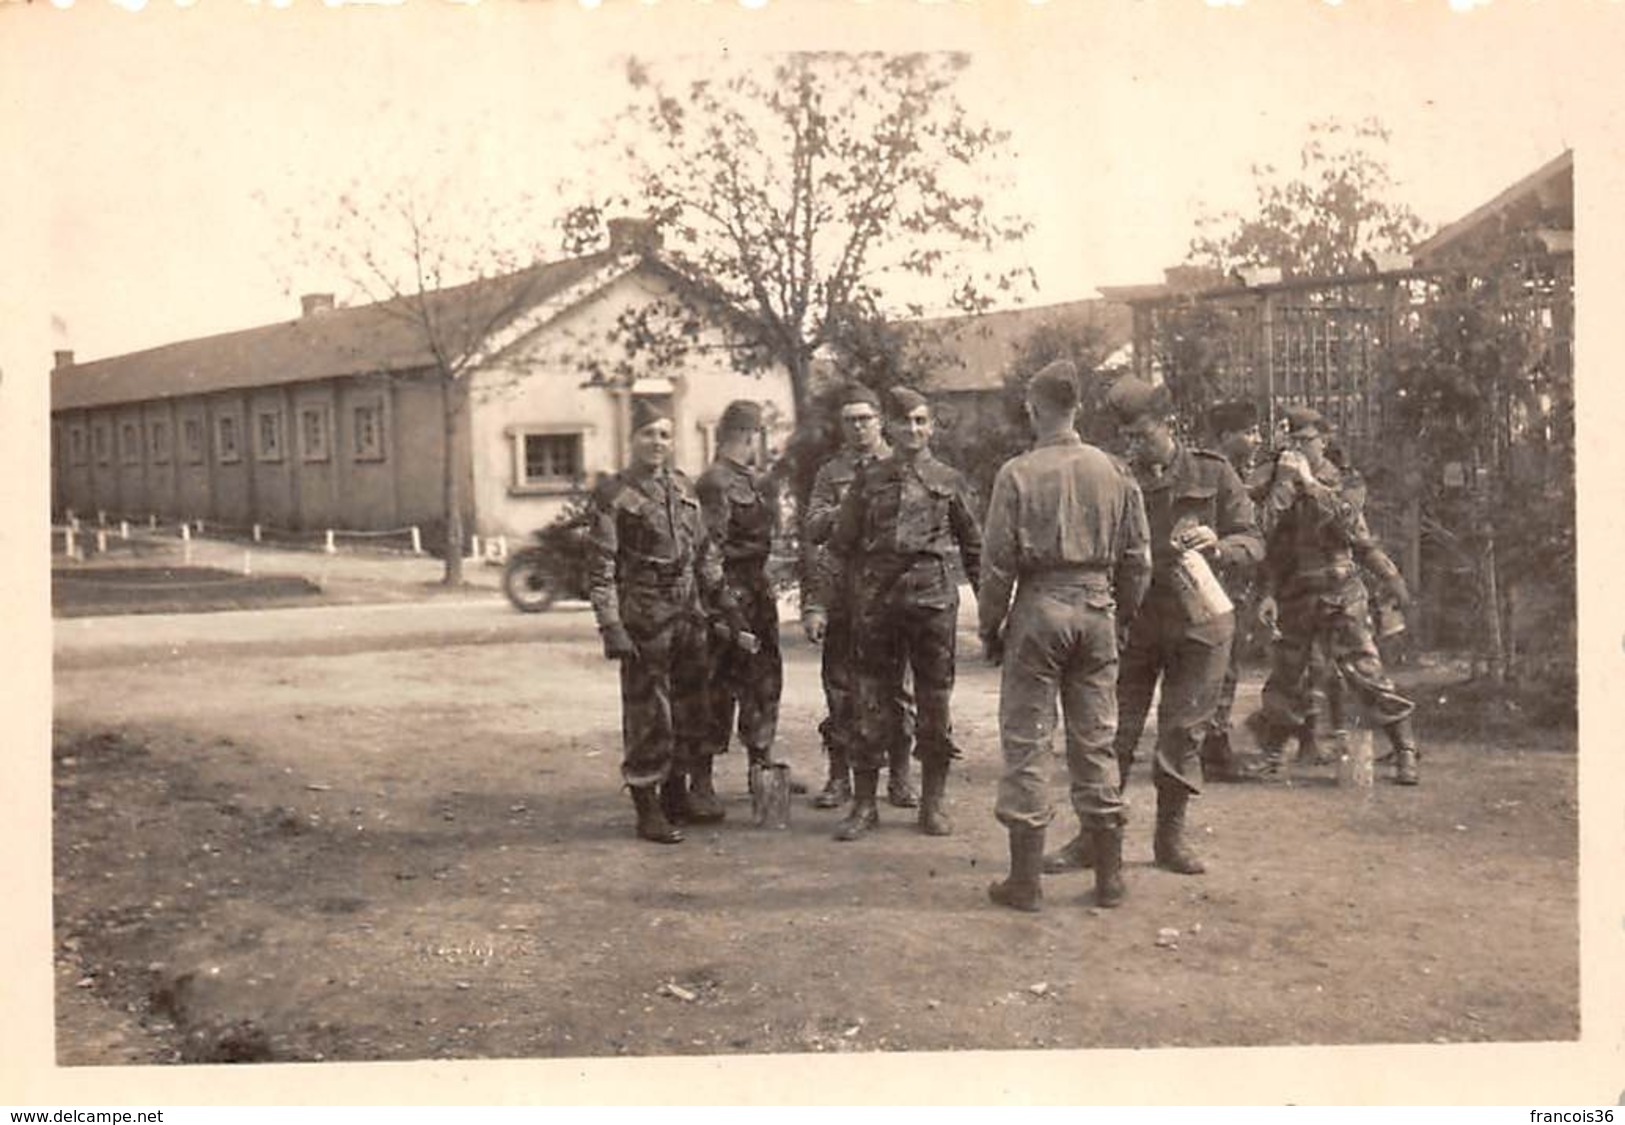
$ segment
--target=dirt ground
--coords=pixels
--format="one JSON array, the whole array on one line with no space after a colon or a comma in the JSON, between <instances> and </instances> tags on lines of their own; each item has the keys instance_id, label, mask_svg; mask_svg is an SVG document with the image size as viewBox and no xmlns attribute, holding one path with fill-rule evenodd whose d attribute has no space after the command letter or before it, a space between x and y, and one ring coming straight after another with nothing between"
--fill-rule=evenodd
<instances>
[{"instance_id":1,"label":"dirt ground","mask_svg":"<svg viewBox=\"0 0 1625 1125\"><path fill-rule=\"evenodd\" d=\"M1132 783L1126 905L1111 912L1089 907L1089 876L1049 877L1045 912L1024 916L990 906L984 887L1006 869L1004 834L995 821L997 671L963 658L954 714L966 761L951 783L952 837L918 835L910 812L883 807L880 832L850 845L829 838L838 814L799 803L785 832L751 826L742 754L720 760L729 820L667 848L633 839L629 799L619 790L616 683L583 613L562 640L160 660L58 668L55 680L55 924L59 1060L63 1065L205 1061L421 1059L980 1049L1571 1040L1579 1034L1576 763L1573 734L1498 728L1493 736L1430 734L1420 788L1337 789L1328 769L1300 769L1294 786L1216 785L1191 810L1208 875L1185 878L1150 867L1150 794L1143 775ZM814 788L819 780L817 653L789 635L780 752ZM1257 699L1252 677L1237 713Z\"/></svg>"}]
</instances>

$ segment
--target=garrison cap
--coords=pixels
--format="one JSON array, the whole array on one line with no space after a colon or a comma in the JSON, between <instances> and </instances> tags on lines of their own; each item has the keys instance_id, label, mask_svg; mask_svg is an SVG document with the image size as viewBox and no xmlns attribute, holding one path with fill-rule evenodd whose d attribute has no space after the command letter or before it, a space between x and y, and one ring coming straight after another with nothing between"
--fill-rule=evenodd
<instances>
[{"instance_id":1,"label":"garrison cap","mask_svg":"<svg viewBox=\"0 0 1625 1125\"><path fill-rule=\"evenodd\" d=\"M720 418L717 428L719 432L753 431L761 429L763 424L763 410L759 403L748 400L734 400L728 404Z\"/></svg>"},{"instance_id":2,"label":"garrison cap","mask_svg":"<svg viewBox=\"0 0 1625 1125\"><path fill-rule=\"evenodd\" d=\"M891 389L889 393L890 414L899 418L904 417L923 406L929 407L928 400L918 391L906 386L899 386Z\"/></svg>"},{"instance_id":3,"label":"garrison cap","mask_svg":"<svg viewBox=\"0 0 1625 1125\"><path fill-rule=\"evenodd\" d=\"M1259 412L1255 403L1247 400L1232 400L1215 404L1209 411L1208 419L1210 430L1215 434L1220 434L1247 430L1259 424Z\"/></svg>"},{"instance_id":4,"label":"garrison cap","mask_svg":"<svg viewBox=\"0 0 1625 1125\"><path fill-rule=\"evenodd\" d=\"M1128 425L1146 417L1163 418L1173 411L1171 396L1166 386L1153 386L1132 375L1120 378L1106 393L1106 404L1115 416L1119 424Z\"/></svg>"},{"instance_id":5,"label":"garrison cap","mask_svg":"<svg viewBox=\"0 0 1625 1125\"><path fill-rule=\"evenodd\" d=\"M1058 359L1046 365L1034 374L1028 384L1027 393L1034 400L1056 410L1070 410L1076 408L1079 401L1077 368L1070 360Z\"/></svg>"},{"instance_id":6,"label":"garrison cap","mask_svg":"<svg viewBox=\"0 0 1625 1125\"><path fill-rule=\"evenodd\" d=\"M880 397L874 390L864 383L853 381L844 386L836 400L836 405L840 407L857 404L867 404L879 411L881 404Z\"/></svg>"},{"instance_id":7,"label":"garrison cap","mask_svg":"<svg viewBox=\"0 0 1625 1125\"><path fill-rule=\"evenodd\" d=\"M672 421L670 412L653 399L640 397L633 400L631 416L632 432L636 432L658 421Z\"/></svg>"},{"instance_id":8,"label":"garrison cap","mask_svg":"<svg viewBox=\"0 0 1625 1125\"><path fill-rule=\"evenodd\" d=\"M1285 408L1284 415L1289 432L1294 433L1310 430L1322 435L1328 432L1323 416L1317 411L1309 407L1296 405Z\"/></svg>"}]
</instances>

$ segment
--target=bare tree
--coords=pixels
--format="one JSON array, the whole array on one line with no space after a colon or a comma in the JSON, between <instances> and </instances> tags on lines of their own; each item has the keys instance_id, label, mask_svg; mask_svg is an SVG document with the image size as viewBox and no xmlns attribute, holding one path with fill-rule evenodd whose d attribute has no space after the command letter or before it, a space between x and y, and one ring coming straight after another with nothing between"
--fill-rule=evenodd
<instances>
[{"instance_id":1,"label":"bare tree","mask_svg":"<svg viewBox=\"0 0 1625 1125\"><path fill-rule=\"evenodd\" d=\"M289 224L301 257L337 275L352 291L353 303L371 305L377 334L405 345L440 389L443 450L444 584L462 585L465 542L465 502L461 469L466 461L466 414L472 377L502 343L502 331L538 299L542 241L528 239L522 218L505 222L492 211L482 212L479 233L469 233L465 212L410 187L398 187L375 198L354 190L340 196L333 211L314 225L300 217Z\"/></svg>"},{"instance_id":2,"label":"bare tree","mask_svg":"<svg viewBox=\"0 0 1625 1125\"><path fill-rule=\"evenodd\" d=\"M730 330L736 367L749 371L780 363L789 373L798 413L809 401L814 357L850 333L849 325L898 313L921 316L929 300L960 312L982 311L1032 278L1026 269L989 267L998 249L1025 236L1027 222L993 213L984 196L1009 137L972 119L956 95L956 82L970 60L961 54L794 54L672 83L635 58L625 68L632 101L612 126L605 157L625 164L632 187L622 194L599 196L577 206L565 222L566 245L579 249L597 245L616 210L643 212L659 232L660 258L684 279L677 301L631 310L616 328L621 349L648 359L679 362L697 316L720 314Z\"/></svg>"}]
</instances>

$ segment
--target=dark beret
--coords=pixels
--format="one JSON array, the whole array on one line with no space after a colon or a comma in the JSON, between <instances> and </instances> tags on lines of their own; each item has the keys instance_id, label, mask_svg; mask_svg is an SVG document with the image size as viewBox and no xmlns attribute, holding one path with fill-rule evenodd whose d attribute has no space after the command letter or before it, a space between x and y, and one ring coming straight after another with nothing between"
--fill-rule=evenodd
<instances>
[{"instance_id":1,"label":"dark beret","mask_svg":"<svg viewBox=\"0 0 1625 1125\"><path fill-rule=\"evenodd\" d=\"M718 426L718 432L756 431L763 426L763 410L759 403L748 400L736 400L729 403L721 416Z\"/></svg>"},{"instance_id":2,"label":"dark beret","mask_svg":"<svg viewBox=\"0 0 1625 1125\"><path fill-rule=\"evenodd\" d=\"M865 404L871 406L878 412L881 407L880 398L873 389L860 382L851 382L844 387L836 401L836 406L841 407L857 404Z\"/></svg>"},{"instance_id":3,"label":"dark beret","mask_svg":"<svg viewBox=\"0 0 1625 1125\"><path fill-rule=\"evenodd\" d=\"M889 402L891 413L897 417L904 417L923 406L929 406L928 400L918 391L906 386L893 387L889 393Z\"/></svg>"},{"instance_id":4,"label":"dark beret","mask_svg":"<svg viewBox=\"0 0 1625 1125\"><path fill-rule=\"evenodd\" d=\"M1214 405L1208 413L1209 429L1215 434L1243 431L1247 430L1259 424L1259 412L1255 403L1247 400L1232 400Z\"/></svg>"},{"instance_id":5,"label":"dark beret","mask_svg":"<svg viewBox=\"0 0 1625 1125\"><path fill-rule=\"evenodd\" d=\"M1290 406L1283 412L1289 431L1294 433L1311 429L1323 434L1328 431L1323 417L1318 411L1306 406Z\"/></svg>"}]
</instances>

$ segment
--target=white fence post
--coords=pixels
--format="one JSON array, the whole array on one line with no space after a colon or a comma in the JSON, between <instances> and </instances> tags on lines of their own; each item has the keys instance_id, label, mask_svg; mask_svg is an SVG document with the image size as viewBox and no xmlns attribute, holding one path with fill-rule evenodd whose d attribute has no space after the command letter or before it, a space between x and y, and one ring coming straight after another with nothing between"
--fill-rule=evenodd
<instances>
[{"instance_id":1,"label":"white fence post","mask_svg":"<svg viewBox=\"0 0 1625 1125\"><path fill-rule=\"evenodd\" d=\"M158 521L156 514L149 514L149 530L156 530Z\"/></svg>"},{"instance_id":2,"label":"white fence post","mask_svg":"<svg viewBox=\"0 0 1625 1125\"><path fill-rule=\"evenodd\" d=\"M243 559L242 573L246 576L252 575L251 552L245 548Z\"/></svg>"},{"instance_id":3,"label":"white fence post","mask_svg":"<svg viewBox=\"0 0 1625 1125\"><path fill-rule=\"evenodd\" d=\"M67 558L76 560L81 558L75 543L75 528L70 525L64 529L64 553Z\"/></svg>"},{"instance_id":4,"label":"white fence post","mask_svg":"<svg viewBox=\"0 0 1625 1125\"><path fill-rule=\"evenodd\" d=\"M98 528L96 535L96 547L98 554L102 554L106 553L107 547L107 534L106 530L102 528Z\"/></svg>"},{"instance_id":5,"label":"white fence post","mask_svg":"<svg viewBox=\"0 0 1625 1125\"><path fill-rule=\"evenodd\" d=\"M129 541L130 535L130 529L128 521L120 519L119 534L121 540Z\"/></svg>"},{"instance_id":6,"label":"white fence post","mask_svg":"<svg viewBox=\"0 0 1625 1125\"><path fill-rule=\"evenodd\" d=\"M423 554L420 528L415 525L410 528L411 535L412 551L415 554Z\"/></svg>"},{"instance_id":7,"label":"white fence post","mask_svg":"<svg viewBox=\"0 0 1625 1125\"><path fill-rule=\"evenodd\" d=\"M479 560L482 556L480 539L478 535L470 535L470 559Z\"/></svg>"},{"instance_id":8,"label":"white fence post","mask_svg":"<svg viewBox=\"0 0 1625 1125\"><path fill-rule=\"evenodd\" d=\"M106 514L105 510L98 509L97 516L97 521L98 525L105 525L106 521Z\"/></svg>"},{"instance_id":9,"label":"white fence post","mask_svg":"<svg viewBox=\"0 0 1625 1125\"><path fill-rule=\"evenodd\" d=\"M333 529L327 529L325 533L325 542L324 549L326 553L332 554L336 553L336 548L335 535Z\"/></svg>"},{"instance_id":10,"label":"white fence post","mask_svg":"<svg viewBox=\"0 0 1625 1125\"><path fill-rule=\"evenodd\" d=\"M252 524L252 538L255 543L260 543L262 540L262 526L258 523Z\"/></svg>"}]
</instances>

